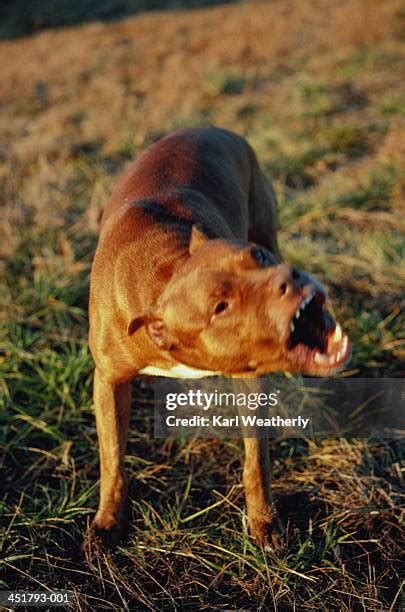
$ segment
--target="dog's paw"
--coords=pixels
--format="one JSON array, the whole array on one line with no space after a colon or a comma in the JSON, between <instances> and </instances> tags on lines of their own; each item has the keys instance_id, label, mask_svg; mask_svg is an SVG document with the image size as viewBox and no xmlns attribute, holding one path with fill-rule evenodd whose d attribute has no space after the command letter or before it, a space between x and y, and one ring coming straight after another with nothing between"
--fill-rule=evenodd
<instances>
[{"instance_id":1,"label":"dog's paw","mask_svg":"<svg viewBox=\"0 0 405 612\"><path fill-rule=\"evenodd\" d=\"M123 518L118 519L115 515L98 511L90 526L88 537L96 543L96 546L104 546L108 548L112 547L120 543L124 535L125 529L125 522Z\"/></svg>"},{"instance_id":2,"label":"dog's paw","mask_svg":"<svg viewBox=\"0 0 405 612\"><path fill-rule=\"evenodd\" d=\"M249 527L249 531L251 536L258 546L266 551L274 551L272 552L280 551L282 547L282 529L276 517L267 518L262 515L250 516L248 521Z\"/></svg>"},{"instance_id":3,"label":"dog's paw","mask_svg":"<svg viewBox=\"0 0 405 612\"><path fill-rule=\"evenodd\" d=\"M98 510L91 524L91 528L95 530L100 530L111 531L119 527L120 521L115 513Z\"/></svg>"}]
</instances>

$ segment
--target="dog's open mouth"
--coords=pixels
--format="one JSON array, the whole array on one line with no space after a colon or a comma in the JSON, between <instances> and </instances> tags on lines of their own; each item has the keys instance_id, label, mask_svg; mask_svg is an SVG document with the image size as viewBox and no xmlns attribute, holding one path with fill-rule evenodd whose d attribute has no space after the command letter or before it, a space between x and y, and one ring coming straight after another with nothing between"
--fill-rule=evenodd
<instances>
[{"instance_id":1,"label":"dog's open mouth","mask_svg":"<svg viewBox=\"0 0 405 612\"><path fill-rule=\"evenodd\" d=\"M287 344L288 351L293 354L294 359L301 361L310 361L320 367L329 370L334 370L345 363L350 353L350 344L347 337L342 331L340 325L336 323L325 307L325 296L322 292L313 290L307 297L302 299L290 323L290 333Z\"/></svg>"}]
</instances>

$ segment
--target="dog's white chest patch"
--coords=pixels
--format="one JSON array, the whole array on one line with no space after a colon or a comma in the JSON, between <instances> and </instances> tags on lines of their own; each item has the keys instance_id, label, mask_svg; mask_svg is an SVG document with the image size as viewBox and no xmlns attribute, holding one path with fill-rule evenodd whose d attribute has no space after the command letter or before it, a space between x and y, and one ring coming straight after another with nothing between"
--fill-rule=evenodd
<instances>
[{"instance_id":1,"label":"dog's white chest patch","mask_svg":"<svg viewBox=\"0 0 405 612\"><path fill-rule=\"evenodd\" d=\"M212 376L221 375L221 372L206 370L200 370L184 364L179 363L174 365L169 369L166 369L153 366L147 366L138 372L141 374L166 377L172 378L195 379Z\"/></svg>"}]
</instances>

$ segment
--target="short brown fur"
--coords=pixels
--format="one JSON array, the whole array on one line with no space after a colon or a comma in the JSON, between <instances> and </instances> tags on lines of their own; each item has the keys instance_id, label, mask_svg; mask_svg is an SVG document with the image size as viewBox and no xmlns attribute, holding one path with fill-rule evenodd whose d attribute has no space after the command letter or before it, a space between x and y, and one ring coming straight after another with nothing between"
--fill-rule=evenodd
<instances>
[{"instance_id":1,"label":"short brown fur","mask_svg":"<svg viewBox=\"0 0 405 612\"><path fill-rule=\"evenodd\" d=\"M274 193L258 164L254 153L246 141L231 132L217 128L182 129L149 147L143 155L129 167L105 207L99 242L92 267L90 305L90 347L95 360L94 399L100 448L101 474L100 506L92 525L105 535L119 529L122 522L126 485L123 463L126 447L131 398L130 381L146 367L152 366L167 370L178 364L238 377L259 376L266 372L285 370L325 374L321 366L293 363L285 347L290 319L308 287L319 286L308 274L296 272L281 260L277 242L277 214ZM250 531L259 543L275 545L274 510L270 500L268 447L265 440L246 438L245 442L246 460L244 470L244 482ZM260 266L252 257L252 242L268 248L270 265ZM226 315L216 314L215 307L221 301L226 304Z\"/></svg>"}]
</instances>

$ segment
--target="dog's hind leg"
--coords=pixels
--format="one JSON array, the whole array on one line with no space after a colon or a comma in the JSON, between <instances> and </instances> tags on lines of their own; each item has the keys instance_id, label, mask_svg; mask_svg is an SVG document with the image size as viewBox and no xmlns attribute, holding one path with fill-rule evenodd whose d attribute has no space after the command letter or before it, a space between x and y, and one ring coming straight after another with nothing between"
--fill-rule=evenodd
<instances>
[{"instance_id":1,"label":"dog's hind leg","mask_svg":"<svg viewBox=\"0 0 405 612\"><path fill-rule=\"evenodd\" d=\"M124 469L124 457L126 451L131 400L131 383L129 382L114 386L104 378L98 368L96 368L94 378L94 401L100 453L100 498L99 507L91 526L102 536L108 539L118 533L122 524L127 485Z\"/></svg>"}]
</instances>

